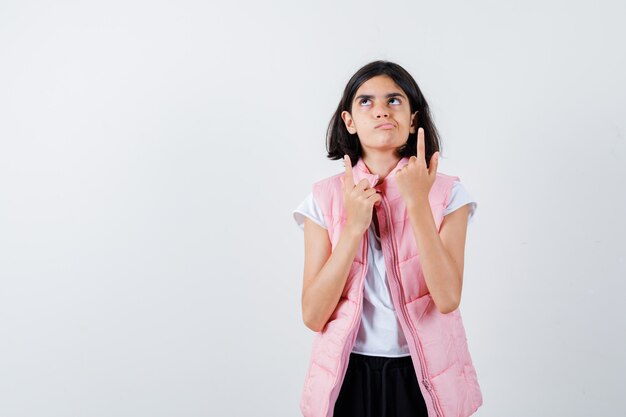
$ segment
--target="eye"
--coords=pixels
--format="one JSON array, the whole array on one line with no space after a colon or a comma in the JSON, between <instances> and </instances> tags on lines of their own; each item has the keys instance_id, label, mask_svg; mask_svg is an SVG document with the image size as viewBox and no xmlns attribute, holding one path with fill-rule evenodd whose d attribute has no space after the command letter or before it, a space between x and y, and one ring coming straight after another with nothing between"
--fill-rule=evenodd
<instances>
[{"instance_id":1,"label":"eye","mask_svg":"<svg viewBox=\"0 0 626 417\"><path fill-rule=\"evenodd\" d=\"M396 97L393 97L389 99L390 101L395 100L399 103L396 104L401 104L401 100L400 99ZM370 100L368 99L361 99L359 102L360 106L361 105L365 104L363 103Z\"/></svg>"}]
</instances>

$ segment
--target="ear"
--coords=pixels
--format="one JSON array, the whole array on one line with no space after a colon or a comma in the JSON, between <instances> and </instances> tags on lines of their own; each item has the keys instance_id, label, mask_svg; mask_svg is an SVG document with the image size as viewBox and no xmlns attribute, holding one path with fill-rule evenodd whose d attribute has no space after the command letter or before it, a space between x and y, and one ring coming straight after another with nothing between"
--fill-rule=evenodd
<instances>
[{"instance_id":1,"label":"ear","mask_svg":"<svg viewBox=\"0 0 626 417\"><path fill-rule=\"evenodd\" d=\"M416 119L418 111L415 111L412 116L411 119L410 129L410 133L416 133L417 129L417 126Z\"/></svg>"},{"instance_id":2,"label":"ear","mask_svg":"<svg viewBox=\"0 0 626 417\"><path fill-rule=\"evenodd\" d=\"M356 133L356 129L354 126L354 122L349 112L347 111L342 111L341 116L347 129L350 134L354 134Z\"/></svg>"}]
</instances>

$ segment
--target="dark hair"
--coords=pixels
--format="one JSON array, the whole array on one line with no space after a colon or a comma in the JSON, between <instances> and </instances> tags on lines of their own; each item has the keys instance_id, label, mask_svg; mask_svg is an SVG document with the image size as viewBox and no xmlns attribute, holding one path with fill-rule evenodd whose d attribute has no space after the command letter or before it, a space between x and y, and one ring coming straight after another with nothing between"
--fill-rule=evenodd
<instances>
[{"instance_id":1,"label":"dark hair","mask_svg":"<svg viewBox=\"0 0 626 417\"><path fill-rule=\"evenodd\" d=\"M362 148L357 134L350 134L346 128L341 115L343 111L352 112L352 102L358 88L370 78L381 75L389 76L403 91L408 96L411 114L418 112L415 117L416 125L416 133L409 133L407 143L397 149L397 154L401 157L417 155L417 130L420 126L424 129L425 149L425 159L428 165L431 157L435 152L440 151L441 145L438 132L431 118L429 107L426 100L413 77L400 65L385 60L376 60L362 67L351 77L346 86L338 106L330 122L326 133L328 158L332 160L342 159L346 153L350 157L353 167L362 155Z\"/></svg>"}]
</instances>

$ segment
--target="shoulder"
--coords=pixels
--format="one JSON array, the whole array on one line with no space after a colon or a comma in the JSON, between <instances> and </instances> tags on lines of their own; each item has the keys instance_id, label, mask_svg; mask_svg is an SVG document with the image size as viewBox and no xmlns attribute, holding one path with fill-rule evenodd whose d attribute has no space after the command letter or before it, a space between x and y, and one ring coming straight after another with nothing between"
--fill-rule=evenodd
<instances>
[{"instance_id":1,"label":"shoulder","mask_svg":"<svg viewBox=\"0 0 626 417\"><path fill-rule=\"evenodd\" d=\"M341 183L340 178L345 174L341 173L337 173L317 181L313 183L312 189L313 195L319 203L323 203L325 198L332 195L337 192L341 189Z\"/></svg>"},{"instance_id":2,"label":"shoulder","mask_svg":"<svg viewBox=\"0 0 626 417\"><path fill-rule=\"evenodd\" d=\"M338 183L340 183L340 177L344 176L343 175L343 172L339 172L341 173L334 174L314 182L313 184L313 188L326 187L330 187L337 184Z\"/></svg>"},{"instance_id":3,"label":"shoulder","mask_svg":"<svg viewBox=\"0 0 626 417\"><path fill-rule=\"evenodd\" d=\"M436 178L435 182L440 182L449 184L455 181L459 181L460 179L457 175L452 175L440 172L436 172Z\"/></svg>"},{"instance_id":4,"label":"shoulder","mask_svg":"<svg viewBox=\"0 0 626 417\"><path fill-rule=\"evenodd\" d=\"M431 192L440 203L445 204L448 200L453 188L455 181L459 181L459 177L457 176L444 173L437 171L435 180L431 189Z\"/></svg>"}]
</instances>

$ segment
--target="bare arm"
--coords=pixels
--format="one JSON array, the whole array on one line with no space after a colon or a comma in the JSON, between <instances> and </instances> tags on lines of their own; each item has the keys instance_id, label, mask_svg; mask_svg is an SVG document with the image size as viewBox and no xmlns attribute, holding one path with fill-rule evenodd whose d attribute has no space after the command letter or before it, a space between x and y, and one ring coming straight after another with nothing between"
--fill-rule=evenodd
<instances>
[{"instance_id":1,"label":"bare arm","mask_svg":"<svg viewBox=\"0 0 626 417\"><path fill-rule=\"evenodd\" d=\"M421 256L421 263L426 283L435 304L439 311L444 314L454 311L460 304L462 288L464 264L464 254L469 206L466 204L444 217L440 232L437 231L430 207L426 202L425 204L409 207L409 216L414 234Z\"/></svg>"},{"instance_id":2,"label":"bare arm","mask_svg":"<svg viewBox=\"0 0 626 417\"><path fill-rule=\"evenodd\" d=\"M331 254L331 243L326 230L305 216L304 228L305 248L304 277L302 295L302 315L305 325L312 330L317 332L322 330L335 309L338 303L346 282L351 265L356 255L362 235L356 229L346 225L335 248Z\"/></svg>"},{"instance_id":3,"label":"bare arm","mask_svg":"<svg viewBox=\"0 0 626 417\"><path fill-rule=\"evenodd\" d=\"M429 166L425 160L425 149L424 130L420 126L417 137L417 154L410 157L408 163L395 173L400 192L406 204L410 222L421 259L421 265L426 283L436 308L442 313L446 314L456 310L460 303L462 290L464 253L469 208L466 204L445 216L438 232L429 202L429 194L436 179L439 153L438 151L431 156Z\"/></svg>"},{"instance_id":4,"label":"bare arm","mask_svg":"<svg viewBox=\"0 0 626 417\"><path fill-rule=\"evenodd\" d=\"M345 175L341 179L346 216L346 222L334 251L326 230L308 218L304 219L304 282L302 286L302 318L306 326L310 329L317 332L321 331L337 306L361 240L371 223L375 204L380 204L381 196L377 194L366 179L362 179L358 184L354 184L354 177L352 173L352 164L348 155L344 155L345 169Z\"/></svg>"},{"instance_id":5,"label":"bare arm","mask_svg":"<svg viewBox=\"0 0 626 417\"><path fill-rule=\"evenodd\" d=\"M302 295L302 312L303 320L307 327L317 332L322 330L337 306L345 285L350 269L360 245L361 240L371 224L374 205L379 204L382 199L370 185L366 179L362 179L359 183L355 185L349 155L344 155L345 173L341 179L346 215L346 222L336 246L333 251L327 230L305 217L304 229L305 239L305 256L304 279Z\"/></svg>"}]
</instances>

